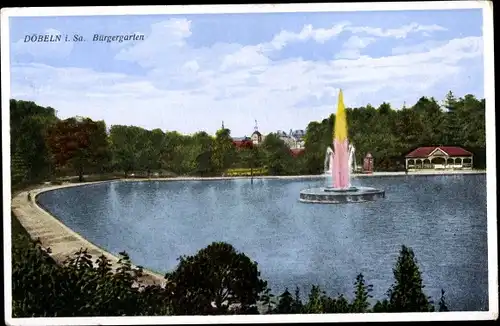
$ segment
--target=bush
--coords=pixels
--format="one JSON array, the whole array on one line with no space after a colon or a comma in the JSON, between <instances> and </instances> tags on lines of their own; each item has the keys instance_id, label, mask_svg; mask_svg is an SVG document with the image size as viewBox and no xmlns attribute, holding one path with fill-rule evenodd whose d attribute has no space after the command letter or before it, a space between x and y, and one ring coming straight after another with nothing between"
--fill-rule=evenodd
<instances>
[{"instance_id":1,"label":"bush","mask_svg":"<svg viewBox=\"0 0 500 326\"><path fill-rule=\"evenodd\" d=\"M126 253L121 253L121 258L117 269L113 272L110 262L103 256L97 258L97 265L93 266L92 257L87 251L82 249L66 260L62 266L57 265L49 255L51 249L43 249L39 241L32 241L14 217L13 221L12 274L12 297L13 301L12 312L13 317L57 317L90 316L153 315L163 315L169 313L169 301L165 290L156 285L146 286L142 285L138 286L138 280L142 272L141 268L132 268L129 257Z\"/></svg>"},{"instance_id":2,"label":"bush","mask_svg":"<svg viewBox=\"0 0 500 326\"><path fill-rule=\"evenodd\" d=\"M230 314L246 312L255 308L260 294L265 290L267 283L261 279L256 263L250 260L245 254L237 252L231 245L221 242L216 242L203 249L193 256L184 256L179 258L180 262L177 268L171 273L166 274L165 278L169 280L169 291L172 295L172 301L174 313L180 315L207 314Z\"/></svg>"}]
</instances>

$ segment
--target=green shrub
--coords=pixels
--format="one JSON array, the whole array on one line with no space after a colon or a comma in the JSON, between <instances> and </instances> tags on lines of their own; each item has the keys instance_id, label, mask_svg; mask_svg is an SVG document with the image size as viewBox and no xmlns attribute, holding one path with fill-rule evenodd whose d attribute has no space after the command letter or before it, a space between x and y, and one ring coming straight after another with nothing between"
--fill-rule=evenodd
<instances>
[{"instance_id":1,"label":"green shrub","mask_svg":"<svg viewBox=\"0 0 500 326\"><path fill-rule=\"evenodd\" d=\"M142 268L132 268L130 260L127 254L123 252L117 269L112 271L110 262L103 256L97 258L97 266L93 266L92 257L86 250L82 249L66 260L62 266L56 264L49 255L51 249L43 249L39 241L32 241L19 224L14 222L13 226L12 269L12 296L13 302L12 311L13 317L64 317L81 316L162 315L169 314L169 300L165 290L158 285L138 286L138 279L142 273Z\"/></svg>"}]
</instances>

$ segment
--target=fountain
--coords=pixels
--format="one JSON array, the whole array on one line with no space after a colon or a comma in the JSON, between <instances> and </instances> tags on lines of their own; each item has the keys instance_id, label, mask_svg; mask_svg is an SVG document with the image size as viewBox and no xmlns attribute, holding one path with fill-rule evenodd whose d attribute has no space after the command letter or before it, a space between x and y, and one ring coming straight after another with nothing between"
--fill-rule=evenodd
<instances>
[{"instance_id":1,"label":"fountain","mask_svg":"<svg viewBox=\"0 0 500 326\"><path fill-rule=\"evenodd\" d=\"M355 149L353 145L349 143L347 136L347 126L345 109L343 101L343 97L342 90L340 90L338 100L338 107L334 126L333 149L327 146L324 165L325 174L328 176L327 180L331 175L331 184L324 187L305 189L300 192L300 201L307 203L326 203L330 204L349 203L372 201L385 197L385 191L379 189L368 187L356 187L351 185L351 173L352 168L356 169L355 153Z\"/></svg>"}]
</instances>

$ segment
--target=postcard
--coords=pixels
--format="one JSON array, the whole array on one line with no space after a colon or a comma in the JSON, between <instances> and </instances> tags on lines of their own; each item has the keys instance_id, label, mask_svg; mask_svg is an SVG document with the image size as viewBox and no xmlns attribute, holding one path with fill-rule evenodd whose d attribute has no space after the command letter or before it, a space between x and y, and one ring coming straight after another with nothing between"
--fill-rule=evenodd
<instances>
[{"instance_id":1,"label":"postcard","mask_svg":"<svg viewBox=\"0 0 500 326\"><path fill-rule=\"evenodd\" d=\"M4 206L5 308L8 325L68 325L377 321L485 320L498 318L498 294L495 123L492 2L475 1L438 2L109 7L8 8L1 11L3 182Z\"/></svg>"}]
</instances>

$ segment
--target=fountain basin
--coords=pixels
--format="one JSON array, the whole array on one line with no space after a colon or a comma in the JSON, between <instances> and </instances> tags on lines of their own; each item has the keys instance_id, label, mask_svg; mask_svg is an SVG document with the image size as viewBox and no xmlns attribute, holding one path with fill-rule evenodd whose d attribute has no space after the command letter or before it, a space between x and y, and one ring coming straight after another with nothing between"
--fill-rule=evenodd
<instances>
[{"instance_id":1,"label":"fountain basin","mask_svg":"<svg viewBox=\"0 0 500 326\"><path fill-rule=\"evenodd\" d=\"M344 188L326 187L324 189L325 192L333 192L337 193L350 192L354 192L358 191L358 187L350 186L352 187Z\"/></svg>"},{"instance_id":2,"label":"fountain basin","mask_svg":"<svg viewBox=\"0 0 500 326\"><path fill-rule=\"evenodd\" d=\"M351 187L344 189L329 187L319 187L317 188L311 188L303 190L300 193L299 201L305 203L341 204L348 203L358 203L377 200L385 197L385 192L384 190L368 187Z\"/></svg>"}]
</instances>

